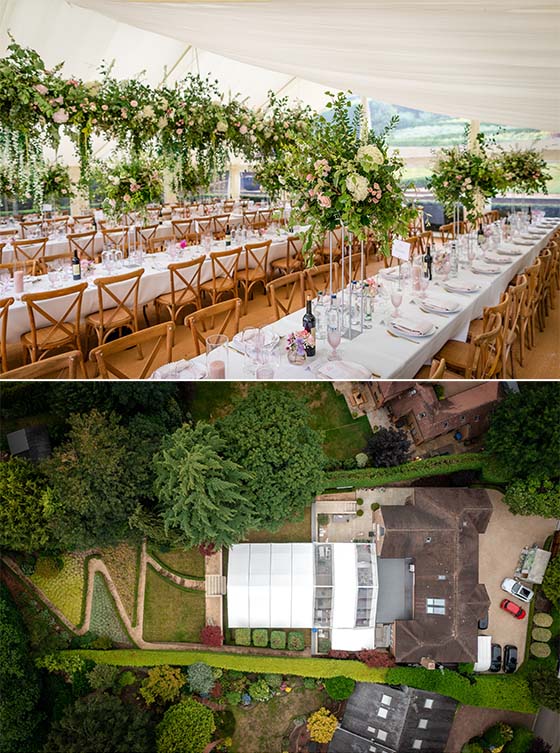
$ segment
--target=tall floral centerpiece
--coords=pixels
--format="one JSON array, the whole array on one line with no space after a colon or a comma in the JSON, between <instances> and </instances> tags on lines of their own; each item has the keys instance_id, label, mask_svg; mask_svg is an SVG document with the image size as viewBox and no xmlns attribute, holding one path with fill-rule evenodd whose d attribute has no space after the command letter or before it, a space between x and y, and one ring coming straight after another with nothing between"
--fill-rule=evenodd
<instances>
[{"instance_id":1,"label":"tall floral centerpiece","mask_svg":"<svg viewBox=\"0 0 560 753\"><path fill-rule=\"evenodd\" d=\"M158 161L145 156L138 156L121 159L115 159L108 163L98 166L98 175L105 197L103 207L108 216L120 222L121 215L136 212L144 215L149 204L161 202L163 192L163 179L161 169Z\"/></svg>"},{"instance_id":2,"label":"tall floral centerpiece","mask_svg":"<svg viewBox=\"0 0 560 753\"><path fill-rule=\"evenodd\" d=\"M62 200L72 198L74 194L74 190L68 168L57 161L53 163L46 163L42 168L40 176L43 196L44 200L53 205L53 207L57 207Z\"/></svg>"},{"instance_id":3,"label":"tall floral centerpiece","mask_svg":"<svg viewBox=\"0 0 560 753\"><path fill-rule=\"evenodd\" d=\"M533 148L513 148L508 150L503 150L498 156L498 161L503 174L507 189L515 193L524 194L548 194L547 183L552 177L547 168L547 164L541 152Z\"/></svg>"},{"instance_id":4,"label":"tall floral centerpiece","mask_svg":"<svg viewBox=\"0 0 560 753\"><path fill-rule=\"evenodd\" d=\"M484 212L485 203L505 188L503 169L495 155L490 152L489 145L482 134L478 134L471 146L462 145L441 149L436 154L432 175L427 184L449 215L453 214L457 204L462 204L470 221L476 223Z\"/></svg>"},{"instance_id":5,"label":"tall floral centerpiece","mask_svg":"<svg viewBox=\"0 0 560 753\"><path fill-rule=\"evenodd\" d=\"M362 107L357 107L352 116L350 112L351 104L343 92L333 97L327 106L333 117L318 117L303 137L297 140L296 147L288 156L288 167L285 177L287 190L292 194L296 217L310 228L304 233L303 252L310 266L313 262L312 246L322 240L325 232L342 225L358 239L362 240L371 233L384 253L388 253L390 234L406 234L412 214L405 204L404 191L400 179L403 163L397 154L389 155L387 135L397 122L395 118L379 135L366 127Z\"/></svg>"}]
</instances>

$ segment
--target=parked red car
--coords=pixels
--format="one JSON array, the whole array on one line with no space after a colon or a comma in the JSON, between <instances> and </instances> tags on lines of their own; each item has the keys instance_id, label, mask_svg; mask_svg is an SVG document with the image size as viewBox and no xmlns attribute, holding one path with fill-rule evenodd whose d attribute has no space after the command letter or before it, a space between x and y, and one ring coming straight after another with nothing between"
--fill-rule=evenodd
<instances>
[{"instance_id":1,"label":"parked red car","mask_svg":"<svg viewBox=\"0 0 560 753\"><path fill-rule=\"evenodd\" d=\"M526 611L515 603L508 599L503 599L500 604L500 608L508 612L517 619L521 620L526 617Z\"/></svg>"}]
</instances>

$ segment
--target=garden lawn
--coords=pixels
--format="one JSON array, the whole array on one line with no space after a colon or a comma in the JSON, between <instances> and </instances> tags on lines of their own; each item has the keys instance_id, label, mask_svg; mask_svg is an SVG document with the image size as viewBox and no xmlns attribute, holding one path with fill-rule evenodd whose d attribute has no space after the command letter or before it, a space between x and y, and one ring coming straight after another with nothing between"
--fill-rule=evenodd
<instances>
[{"instance_id":1,"label":"garden lawn","mask_svg":"<svg viewBox=\"0 0 560 753\"><path fill-rule=\"evenodd\" d=\"M325 691L298 689L289 693L274 697L267 703L258 703L249 708L238 706L233 709L236 721L236 727L233 736L232 753L283 753L282 738L291 731L291 721L296 717L305 717L325 704L326 696Z\"/></svg>"},{"instance_id":2,"label":"garden lawn","mask_svg":"<svg viewBox=\"0 0 560 753\"><path fill-rule=\"evenodd\" d=\"M177 549L165 552L154 547L149 547L149 553L164 566L177 574L195 579L204 579L205 573L205 564L204 555L200 553L198 549L181 550Z\"/></svg>"},{"instance_id":3,"label":"garden lawn","mask_svg":"<svg viewBox=\"0 0 560 753\"><path fill-rule=\"evenodd\" d=\"M38 558L34 574L31 576L31 580L64 615L70 622L79 627L83 619L83 614L85 591L85 581L87 566L87 556L81 553L72 553L62 556L63 568L57 573L50 574L49 562L51 558L42 557Z\"/></svg>"},{"instance_id":4,"label":"garden lawn","mask_svg":"<svg viewBox=\"0 0 560 753\"><path fill-rule=\"evenodd\" d=\"M117 545L99 549L100 556L107 568L117 590L130 621L134 625L136 621L136 604L140 551L140 546L131 544L127 542L122 542Z\"/></svg>"},{"instance_id":5,"label":"garden lawn","mask_svg":"<svg viewBox=\"0 0 560 753\"><path fill-rule=\"evenodd\" d=\"M101 573L95 573L91 615L89 630L97 635L110 638L113 642L131 645L131 640L121 619L112 596L107 586L105 579Z\"/></svg>"},{"instance_id":6,"label":"garden lawn","mask_svg":"<svg viewBox=\"0 0 560 753\"><path fill-rule=\"evenodd\" d=\"M249 531L244 541L252 543L311 542L311 508L307 507L304 512L303 520L288 522L276 531L258 530L260 531Z\"/></svg>"},{"instance_id":7,"label":"garden lawn","mask_svg":"<svg viewBox=\"0 0 560 753\"><path fill-rule=\"evenodd\" d=\"M143 639L147 641L154 642L199 642L201 629L205 626L205 591L193 591L185 589L160 576L152 567L148 566L146 574L146 584L144 608Z\"/></svg>"}]
</instances>

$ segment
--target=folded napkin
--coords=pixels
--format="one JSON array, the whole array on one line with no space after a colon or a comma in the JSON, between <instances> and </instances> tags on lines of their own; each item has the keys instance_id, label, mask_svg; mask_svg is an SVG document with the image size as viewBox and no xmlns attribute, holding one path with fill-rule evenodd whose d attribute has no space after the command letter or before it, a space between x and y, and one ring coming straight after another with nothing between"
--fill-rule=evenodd
<instances>
[{"instance_id":1,"label":"folded napkin","mask_svg":"<svg viewBox=\"0 0 560 753\"><path fill-rule=\"evenodd\" d=\"M474 274L485 274L490 275L497 274L501 271L498 268L490 266L489 265L484 267L476 266L473 265L471 269Z\"/></svg>"},{"instance_id":2,"label":"folded napkin","mask_svg":"<svg viewBox=\"0 0 560 753\"><path fill-rule=\"evenodd\" d=\"M406 317L398 317L398 318L391 320L391 324L394 328L412 336L422 336L426 335L432 331L434 327L433 323L429 321L415 319Z\"/></svg>"},{"instance_id":3,"label":"folded napkin","mask_svg":"<svg viewBox=\"0 0 560 753\"><path fill-rule=\"evenodd\" d=\"M431 296L426 298L423 303L436 310L446 313L451 313L456 312L458 308L456 303L447 303L442 299Z\"/></svg>"},{"instance_id":4,"label":"folded napkin","mask_svg":"<svg viewBox=\"0 0 560 753\"><path fill-rule=\"evenodd\" d=\"M521 239L517 239L513 241L515 245L531 246L534 245L534 239L522 238Z\"/></svg>"},{"instance_id":5,"label":"folded napkin","mask_svg":"<svg viewBox=\"0 0 560 753\"><path fill-rule=\"evenodd\" d=\"M459 283L447 282L443 284L449 291L462 293L465 292L470 293L478 291L481 287L479 285L466 283Z\"/></svg>"},{"instance_id":6,"label":"folded napkin","mask_svg":"<svg viewBox=\"0 0 560 753\"><path fill-rule=\"evenodd\" d=\"M484 261L487 263L494 264L508 264L511 263L507 260L498 256L490 254L486 254L484 257Z\"/></svg>"},{"instance_id":7,"label":"folded napkin","mask_svg":"<svg viewBox=\"0 0 560 753\"><path fill-rule=\"evenodd\" d=\"M356 363L341 361L332 361L324 364L317 370L317 374L332 380L343 381L359 379L371 379L372 375L371 371L366 367Z\"/></svg>"},{"instance_id":8,"label":"folded napkin","mask_svg":"<svg viewBox=\"0 0 560 753\"><path fill-rule=\"evenodd\" d=\"M499 248L497 252L499 255L508 256L518 256L522 255L522 251L516 250L514 246L505 246Z\"/></svg>"}]
</instances>

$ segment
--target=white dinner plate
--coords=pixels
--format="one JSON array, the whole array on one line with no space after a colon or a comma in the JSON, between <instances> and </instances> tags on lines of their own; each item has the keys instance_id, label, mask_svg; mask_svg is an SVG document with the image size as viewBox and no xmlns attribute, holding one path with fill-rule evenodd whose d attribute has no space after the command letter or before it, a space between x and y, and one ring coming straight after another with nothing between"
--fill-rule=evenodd
<instances>
[{"instance_id":1,"label":"white dinner plate","mask_svg":"<svg viewBox=\"0 0 560 753\"><path fill-rule=\"evenodd\" d=\"M443 282L443 287L449 292L456 293L469 294L473 294L479 292L481 288L480 285L472 284Z\"/></svg>"},{"instance_id":2,"label":"white dinner plate","mask_svg":"<svg viewBox=\"0 0 560 753\"><path fill-rule=\"evenodd\" d=\"M472 266L471 270L473 274L490 275L494 275L499 274L501 270L499 268L488 265L484 267L478 266Z\"/></svg>"},{"instance_id":3,"label":"white dinner plate","mask_svg":"<svg viewBox=\"0 0 560 753\"><path fill-rule=\"evenodd\" d=\"M178 380L193 381L203 379L206 375L206 368L199 362L185 359L181 361L166 364L157 369L150 377L151 380Z\"/></svg>"},{"instance_id":4,"label":"white dinner plate","mask_svg":"<svg viewBox=\"0 0 560 753\"><path fill-rule=\"evenodd\" d=\"M372 372L366 367L356 362L339 360L341 361L329 361L311 369L316 376L334 381L357 380L359 379L372 380Z\"/></svg>"},{"instance_id":5,"label":"white dinner plate","mask_svg":"<svg viewBox=\"0 0 560 753\"><path fill-rule=\"evenodd\" d=\"M455 303L444 306L427 298L419 303L421 309L429 313L433 313L445 315L451 315L459 311L461 308L460 304Z\"/></svg>"},{"instance_id":6,"label":"white dinner plate","mask_svg":"<svg viewBox=\"0 0 560 753\"><path fill-rule=\"evenodd\" d=\"M502 249L498 249L497 253L498 255L515 257L517 256L521 256L523 252L513 249L508 249L504 248Z\"/></svg>"},{"instance_id":7,"label":"white dinner plate","mask_svg":"<svg viewBox=\"0 0 560 753\"><path fill-rule=\"evenodd\" d=\"M422 334L405 328L401 328L392 321L390 321L388 325L388 329L395 335L409 338L414 339L421 339L431 337L436 331L436 326L432 324L429 330Z\"/></svg>"},{"instance_id":8,"label":"white dinner plate","mask_svg":"<svg viewBox=\"0 0 560 753\"><path fill-rule=\"evenodd\" d=\"M270 329L262 330L264 337L264 342L263 346L267 348L272 347L279 342L280 336L274 331ZM234 349L243 354L245 354L245 348L242 337L243 333L239 331L233 338L230 344Z\"/></svg>"},{"instance_id":9,"label":"white dinner plate","mask_svg":"<svg viewBox=\"0 0 560 753\"><path fill-rule=\"evenodd\" d=\"M492 255L488 255L483 258L483 261L486 263L492 265L492 264L507 265L511 263L508 259L502 258L498 256Z\"/></svg>"}]
</instances>

